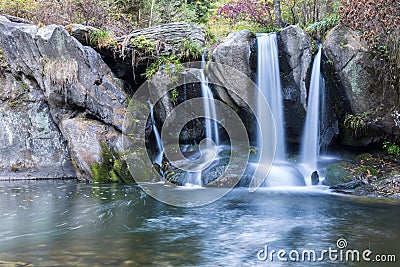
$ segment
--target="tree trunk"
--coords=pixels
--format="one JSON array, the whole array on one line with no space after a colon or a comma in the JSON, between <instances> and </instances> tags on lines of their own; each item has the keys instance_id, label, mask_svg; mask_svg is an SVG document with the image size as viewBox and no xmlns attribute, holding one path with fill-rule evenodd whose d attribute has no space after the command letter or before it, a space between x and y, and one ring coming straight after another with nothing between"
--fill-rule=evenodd
<instances>
[{"instance_id":1,"label":"tree trunk","mask_svg":"<svg viewBox=\"0 0 400 267\"><path fill-rule=\"evenodd\" d=\"M280 4L280 0L274 0L274 5L275 21L275 25L278 26L282 26L281 9Z\"/></svg>"},{"instance_id":2,"label":"tree trunk","mask_svg":"<svg viewBox=\"0 0 400 267\"><path fill-rule=\"evenodd\" d=\"M153 12L155 1L156 0L152 0L151 7L150 16L149 23L149 27L150 27L152 26Z\"/></svg>"}]
</instances>

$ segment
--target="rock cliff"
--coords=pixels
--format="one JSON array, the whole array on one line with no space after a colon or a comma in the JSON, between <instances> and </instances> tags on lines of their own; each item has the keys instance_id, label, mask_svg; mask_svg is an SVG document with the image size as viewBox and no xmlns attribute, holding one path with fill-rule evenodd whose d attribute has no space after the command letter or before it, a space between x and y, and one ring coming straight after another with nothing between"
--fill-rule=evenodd
<instances>
[{"instance_id":1,"label":"rock cliff","mask_svg":"<svg viewBox=\"0 0 400 267\"><path fill-rule=\"evenodd\" d=\"M92 181L90 165L100 160L100 143L104 141L111 147L116 147L118 134L121 130L127 100L122 81L118 80L101 58L92 48L84 46L66 32L63 27L53 25L41 28L33 25L10 22L6 17L0 17L1 82L0 99L1 126L5 129L0 137L0 166L3 178L16 177L39 178L52 178L77 177L82 180Z\"/></svg>"},{"instance_id":2,"label":"rock cliff","mask_svg":"<svg viewBox=\"0 0 400 267\"><path fill-rule=\"evenodd\" d=\"M368 46L361 38L358 33L340 25L330 31L327 36L324 45L326 54L338 75L350 108L349 114L354 115L356 119L363 122L366 126L362 134L354 135L354 129L344 129L345 133L343 143L352 146L367 146L376 143L380 143L385 140L400 142L400 128L399 93L398 89L385 87L377 80L373 70L374 66Z\"/></svg>"}]
</instances>

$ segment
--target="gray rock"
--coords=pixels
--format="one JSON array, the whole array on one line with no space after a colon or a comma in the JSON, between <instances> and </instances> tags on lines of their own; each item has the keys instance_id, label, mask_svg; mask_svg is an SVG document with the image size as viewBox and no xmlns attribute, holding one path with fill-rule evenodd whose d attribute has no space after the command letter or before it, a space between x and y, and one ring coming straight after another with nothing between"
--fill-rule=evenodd
<instances>
[{"instance_id":1,"label":"gray rock","mask_svg":"<svg viewBox=\"0 0 400 267\"><path fill-rule=\"evenodd\" d=\"M254 133L255 131L254 115L246 103L252 103L255 99L254 95L249 94L249 88L253 88L254 84L250 80L253 76L255 69L251 67L255 65L252 61L252 46L254 45L255 35L248 30L230 33L212 52L212 61L235 69L244 74L241 78L235 75L230 75L226 69L213 68L213 72L208 74L214 79L225 85L224 87L215 86L218 97L227 104L237 111L250 133ZM232 92L229 88L235 88L238 94Z\"/></svg>"},{"instance_id":2,"label":"gray rock","mask_svg":"<svg viewBox=\"0 0 400 267\"><path fill-rule=\"evenodd\" d=\"M395 141L400 141L400 127L399 92L393 88L382 88L382 85L374 75L374 65L371 58L367 43L360 38L360 34L345 27L340 25L329 31L324 45L327 56L332 62L343 87L344 93L348 100L350 109L350 113L358 115L368 113L368 131L364 136L352 137L348 132L342 141L344 144L352 146L367 146L373 143L381 142L388 139Z\"/></svg>"},{"instance_id":3,"label":"gray rock","mask_svg":"<svg viewBox=\"0 0 400 267\"><path fill-rule=\"evenodd\" d=\"M0 23L0 71L1 88L0 97L0 113L3 129L9 129L1 135L0 169L6 174L10 169L26 172L32 172L32 176L40 176L44 178L59 178L76 175L72 163L80 179L92 181L90 166L94 159L99 160L94 150L98 151L98 143L104 140L111 145L122 128L127 100L122 82L116 78L110 69L92 48L84 46L68 34L63 27L53 25L41 28L33 25L20 24L1 18ZM82 156L82 147L94 153L91 158ZM86 138L89 132L93 132L94 136ZM71 152L71 157L67 146L67 142ZM84 121L89 116L91 121Z\"/></svg>"},{"instance_id":4,"label":"gray rock","mask_svg":"<svg viewBox=\"0 0 400 267\"><path fill-rule=\"evenodd\" d=\"M66 26L66 29L70 35L77 39L79 42L86 46L89 46L90 44L90 35L95 32L99 30L98 29L94 27L80 24L71 24Z\"/></svg>"},{"instance_id":5,"label":"gray rock","mask_svg":"<svg viewBox=\"0 0 400 267\"><path fill-rule=\"evenodd\" d=\"M374 79L368 71L368 67L371 62L368 57L369 57L368 47L366 43L360 39L360 36L355 32L340 26L338 26L328 33L324 46L327 56L334 61L335 69L338 73L344 86L346 93L350 100L350 104L353 111L358 114L368 110L373 110L375 106L375 101L378 96L370 93L375 91Z\"/></svg>"},{"instance_id":6,"label":"gray rock","mask_svg":"<svg viewBox=\"0 0 400 267\"><path fill-rule=\"evenodd\" d=\"M313 56L312 55L313 49L310 37L296 25L292 25L283 29L280 33L280 37L278 40L282 86L283 88L284 110L286 125L286 135L289 142L300 144L305 117L305 112L307 104L307 97L309 82L311 76Z\"/></svg>"},{"instance_id":7,"label":"gray rock","mask_svg":"<svg viewBox=\"0 0 400 267\"><path fill-rule=\"evenodd\" d=\"M104 142L113 148L119 148L117 144L121 142L121 134L112 127L105 125L98 121L93 120L76 118L77 119L67 119L62 121L61 126L61 130L63 134L68 141L68 146L71 152L78 179L88 181L92 181L91 170L91 164L102 161L101 154L101 143Z\"/></svg>"},{"instance_id":8,"label":"gray rock","mask_svg":"<svg viewBox=\"0 0 400 267\"><path fill-rule=\"evenodd\" d=\"M330 189L339 190L345 190L354 189L363 185L364 185L363 181L359 180L355 181L351 181L346 183L334 185L335 186L330 186Z\"/></svg>"},{"instance_id":9,"label":"gray rock","mask_svg":"<svg viewBox=\"0 0 400 267\"><path fill-rule=\"evenodd\" d=\"M311 176L312 185L318 185L319 183L319 176L317 171L314 171Z\"/></svg>"},{"instance_id":10,"label":"gray rock","mask_svg":"<svg viewBox=\"0 0 400 267\"><path fill-rule=\"evenodd\" d=\"M146 68L158 57L162 55L167 56L173 54L177 55L181 53L183 41L189 40L197 44L201 47L205 46L206 41L204 28L197 26L188 24L184 22L174 22L153 27L135 30L130 35L115 38L110 45L100 48L88 41L91 32L98 30L96 28L79 25L68 25L67 28L70 33L84 45L94 45L94 49L99 52L104 60L111 68L117 77L123 79L128 82L134 91L145 81L141 74L145 72ZM132 41L137 38L144 38L149 41L157 42L157 50L150 54L135 47Z\"/></svg>"}]
</instances>

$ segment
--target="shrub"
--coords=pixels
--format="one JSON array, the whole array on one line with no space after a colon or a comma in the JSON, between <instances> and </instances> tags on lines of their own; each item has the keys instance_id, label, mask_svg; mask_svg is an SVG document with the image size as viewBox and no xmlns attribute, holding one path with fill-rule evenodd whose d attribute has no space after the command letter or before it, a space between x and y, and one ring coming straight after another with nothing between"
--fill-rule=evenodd
<instances>
[{"instance_id":1,"label":"shrub","mask_svg":"<svg viewBox=\"0 0 400 267\"><path fill-rule=\"evenodd\" d=\"M192 40L187 39L183 39L181 45L181 58L184 59L188 60L195 59L193 60L199 59L202 55L202 47L196 42Z\"/></svg>"},{"instance_id":2,"label":"shrub","mask_svg":"<svg viewBox=\"0 0 400 267\"><path fill-rule=\"evenodd\" d=\"M400 156L400 146L399 146L394 143L390 143L392 142L385 141L383 144L383 148L386 149L387 153L390 155L396 156L396 157Z\"/></svg>"},{"instance_id":3,"label":"shrub","mask_svg":"<svg viewBox=\"0 0 400 267\"><path fill-rule=\"evenodd\" d=\"M92 46L96 46L100 49L109 45L115 42L115 38L112 32L104 30L99 29L99 30L92 31L90 32L88 37L90 45Z\"/></svg>"},{"instance_id":4,"label":"shrub","mask_svg":"<svg viewBox=\"0 0 400 267\"><path fill-rule=\"evenodd\" d=\"M309 25L305 28L305 31L310 34L319 34L322 36L329 30L339 24L340 19L339 15L335 14L328 16L317 22L315 22Z\"/></svg>"},{"instance_id":5,"label":"shrub","mask_svg":"<svg viewBox=\"0 0 400 267\"><path fill-rule=\"evenodd\" d=\"M350 130L352 131L352 136L355 138L366 134L367 129L368 125L366 121L367 117L370 113L365 113L358 115L354 115L350 114L346 115L344 122L344 126Z\"/></svg>"}]
</instances>

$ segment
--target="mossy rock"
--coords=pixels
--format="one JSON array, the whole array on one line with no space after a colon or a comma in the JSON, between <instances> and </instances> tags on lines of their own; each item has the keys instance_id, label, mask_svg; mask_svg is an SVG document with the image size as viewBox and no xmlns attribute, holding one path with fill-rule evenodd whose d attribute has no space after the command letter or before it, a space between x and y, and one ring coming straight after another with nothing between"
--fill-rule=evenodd
<instances>
[{"instance_id":1,"label":"mossy rock","mask_svg":"<svg viewBox=\"0 0 400 267\"><path fill-rule=\"evenodd\" d=\"M91 168L93 179L95 183L116 183L120 182L127 183L133 183L134 180L129 171L128 167L126 163L119 154L115 151L110 150L104 141L101 145L101 152L102 162L98 163L99 162L92 164Z\"/></svg>"},{"instance_id":2,"label":"mossy rock","mask_svg":"<svg viewBox=\"0 0 400 267\"><path fill-rule=\"evenodd\" d=\"M324 183L329 186L337 185L338 184L350 182L352 179L353 181L353 175L350 171L345 168L350 167L350 164L346 162L340 162L342 163L337 163L329 165L326 170L326 174Z\"/></svg>"},{"instance_id":3,"label":"mossy rock","mask_svg":"<svg viewBox=\"0 0 400 267\"><path fill-rule=\"evenodd\" d=\"M362 165L355 168L355 175L361 175L365 176L369 175L376 176L378 175L378 171L372 167L370 166L369 166Z\"/></svg>"},{"instance_id":4,"label":"mossy rock","mask_svg":"<svg viewBox=\"0 0 400 267\"><path fill-rule=\"evenodd\" d=\"M356 156L355 160L357 163L360 162L364 162L364 165L367 165L372 164L373 158L373 156L372 155L368 153L363 153L365 154L361 154L357 156Z\"/></svg>"}]
</instances>

